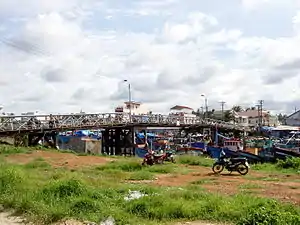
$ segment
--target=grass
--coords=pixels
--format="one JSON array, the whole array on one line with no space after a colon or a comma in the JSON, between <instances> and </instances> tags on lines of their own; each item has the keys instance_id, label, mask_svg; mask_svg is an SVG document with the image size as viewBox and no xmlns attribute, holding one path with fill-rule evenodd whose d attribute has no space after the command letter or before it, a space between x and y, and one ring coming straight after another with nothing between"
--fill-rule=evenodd
<instances>
[{"instance_id":1,"label":"grass","mask_svg":"<svg viewBox=\"0 0 300 225\"><path fill-rule=\"evenodd\" d=\"M180 156L178 160L179 163L194 166L198 166L211 167L214 162L214 160L213 159L200 156Z\"/></svg>"},{"instance_id":2,"label":"grass","mask_svg":"<svg viewBox=\"0 0 300 225\"><path fill-rule=\"evenodd\" d=\"M4 161L0 161L0 202L6 208L12 208L19 214L23 214L31 220L40 224L49 224L65 218L72 218L85 221L92 221L97 223L111 216L115 219L117 224L143 224L147 225L162 224L170 224L171 222L201 220L206 221L227 222L240 225L265 224L272 224L276 225L283 224L291 225L300 223L300 208L292 205L282 203L272 200L253 196L246 193L230 196L208 193L204 191L201 185L214 180L209 179L196 181L185 187L158 187L140 183L131 183L127 180L150 180L161 174L180 174L184 168L179 165L168 164L149 167L141 167L140 160L132 159L122 159L118 158L114 161L101 166L77 169L54 168L40 157L27 164L23 165L10 164ZM188 165L212 166L212 160L199 157L182 156L178 158L179 162ZM128 195L129 190L138 191L146 195L141 198L129 201L123 199ZM11 154L7 148L5 154ZM11 149L15 153L19 150ZM245 189L250 188L246 184Z\"/></svg>"},{"instance_id":3,"label":"grass","mask_svg":"<svg viewBox=\"0 0 300 225\"><path fill-rule=\"evenodd\" d=\"M245 183L247 184L243 184L238 187L241 189L260 189L263 187L261 185L257 184Z\"/></svg>"},{"instance_id":4,"label":"grass","mask_svg":"<svg viewBox=\"0 0 300 225\"><path fill-rule=\"evenodd\" d=\"M294 157L296 158L290 158L284 161L282 160L278 160L278 162L273 164L267 163L262 164L258 164L252 165L251 169L255 170L268 172L285 173L296 174L300 174L300 158L298 158Z\"/></svg>"}]
</instances>

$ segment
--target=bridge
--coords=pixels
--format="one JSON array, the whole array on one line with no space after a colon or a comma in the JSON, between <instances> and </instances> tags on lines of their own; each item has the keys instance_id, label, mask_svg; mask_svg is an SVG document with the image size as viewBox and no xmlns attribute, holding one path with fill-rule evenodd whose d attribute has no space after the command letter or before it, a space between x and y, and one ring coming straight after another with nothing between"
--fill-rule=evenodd
<instances>
[{"instance_id":1,"label":"bridge","mask_svg":"<svg viewBox=\"0 0 300 225\"><path fill-rule=\"evenodd\" d=\"M198 126L215 127L241 131L247 131L247 128L237 124L207 118L203 119L196 117L190 117L170 114L170 115L153 114L145 115L131 115L124 113L101 113L99 114L68 114L62 115L58 114L56 115L52 114L46 115L4 116L0 116L0 135L8 135L13 133L55 131L63 131L83 129L101 129L119 127L154 127L185 127Z\"/></svg>"},{"instance_id":2,"label":"bridge","mask_svg":"<svg viewBox=\"0 0 300 225\"><path fill-rule=\"evenodd\" d=\"M0 116L0 136L13 138L15 146L33 146L38 144L42 140L56 149L57 143L57 135L59 132L90 129L96 130L102 128L102 152L108 154L134 155L135 141L135 133L139 130L144 132L148 129L157 127L167 129L184 129L189 130L201 128L223 129L242 132L249 130L240 125L212 119L202 119L198 117L190 117L171 114L167 115L156 114L138 115L131 115L124 113L111 113L85 114L61 114L13 116Z\"/></svg>"}]
</instances>

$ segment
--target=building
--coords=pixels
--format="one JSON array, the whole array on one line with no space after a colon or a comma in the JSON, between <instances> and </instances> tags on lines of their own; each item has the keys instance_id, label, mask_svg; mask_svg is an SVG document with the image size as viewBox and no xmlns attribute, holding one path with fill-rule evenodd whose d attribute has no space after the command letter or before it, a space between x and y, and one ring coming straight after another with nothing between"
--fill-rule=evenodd
<instances>
[{"instance_id":1,"label":"building","mask_svg":"<svg viewBox=\"0 0 300 225\"><path fill-rule=\"evenodd\" d=\"M183 106L177 105L171 108L170 109L170 116L174 115L179 116L180 116L178 121L177 122L178 126L181 123L193 123L193 121L196 117L196 115L192 113L195 111L191 108L186 106Z\"/></svg>"},{"instance_id":2,"label":"building","mask_svg":"<svg viewBox=\"0 0 300 225\"><path fill-rule=\"evenodd\" d=\"M234 112L235 121L234 122L239 124L240 125L245 127L249 127L249 120L248 116L244 115L240 115L238 112Z\"/></svg>"},{"instance_id":3,"label":"building","mask_svg":"<svg viewBox=\"0 0 300 225\"><path fill-rule=\"evenodd\" d=\"M291 126L300 126L300 110L297 111L292 114L288 116L287 115L286 121L286 125Z\"/></svg>"},{"instance_id":4,"label":"building","mask_svg":"<svg viewBox=\"0 0 300 225\"><path fill-rule=\"evenodd\" d=\"M175 106L171 108L170 109L170 113L173 114L182 114L186 115L195 116L193 113L193 109L189 107L185 106L175 105L177 106Z\"/></svg>"},{"instance_id":5,"label":"building","mask_svg":"<svg viewBox=\"0 0 300 225\"><path fill-rule=\"evenodd\" d=\"M132 102L123 102L125 103L121 106L116 107L115 110L116 113L130 113L130 107L131 109L131 114L134 115L141 115L148 114L149 112L148 108L140 102L130 101Z\"/></svg>"},{"instance_id":6,"label":"building","mask_svg":"<svg viewBox=\"0 0 300 225\"><path fill-rule=\"evenodd\" d=\"M249 127L255 127L259 126L260 120L260 116L258 110L254 110L250 109L250 110L243 111L241 112L237 112L237 122L241 122L245 124L246 125L247 123ZM262 124L260 125L267 126L273 126L275 127L279 125L279 122L277 116L275 116L271 115L269 111L264 111L266 110L262 111Z\"/></svg>"}]
</instances>

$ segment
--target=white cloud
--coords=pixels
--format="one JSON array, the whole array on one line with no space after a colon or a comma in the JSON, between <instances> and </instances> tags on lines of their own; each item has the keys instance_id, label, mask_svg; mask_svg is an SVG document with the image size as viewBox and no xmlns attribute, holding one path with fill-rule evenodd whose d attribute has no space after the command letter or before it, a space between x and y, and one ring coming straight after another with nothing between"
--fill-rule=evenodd
<instances>
[{"instance_id":1,"label":"white cloud","mask_svg":"<svg viewBox=\"0 0 300 225\"><path fill-rule=\"evenodd\" d=\"M139 1L139 3L129 1L130 7L113 5L111 1L104 1L100 4L96 1L90 0L84 2L75 0L67 1L38 1L30 0L27 7L15 7L24 1L0 1L0 11L5 18L0 31L0 71L6 71L0 75L0 97L0 102L7 110L20 112L39 109L46 112L69 112L82 110L89 111L110 111L127 98L127 89L123 79L131 80L133 99L143 101L155 110L166 111L174 104L185 104L195 108L199 107L204 103L200 96L203 92L208 96L211 107L219 108L218 101L223 100L229 105L238 104L251 104L259 98L272 103L272 110L292 110L291 105L297 101L297 96L290 90L299 88L300 55L296 50L300 43L299 32L295 32L294 36L288 36L284 34L280 37L246 36L245 27L228 28L213 13L201 12L201 8L193 7L194 2L168 1ZM299 31L299 18L294 11L290 22L294 27L295 31ZM153 10L160 13L149 13L139 14L140 10ZM259 7L251 3L244 1L247 7ZM277 29L271 23L269 29ZM259 9L263 10L265 6L261 5ZM177 16L179 8L181 16ZM169 12L163 15L162 11ZM193 8L192 12L187 8Z\"/></svg>"}]
</instances>

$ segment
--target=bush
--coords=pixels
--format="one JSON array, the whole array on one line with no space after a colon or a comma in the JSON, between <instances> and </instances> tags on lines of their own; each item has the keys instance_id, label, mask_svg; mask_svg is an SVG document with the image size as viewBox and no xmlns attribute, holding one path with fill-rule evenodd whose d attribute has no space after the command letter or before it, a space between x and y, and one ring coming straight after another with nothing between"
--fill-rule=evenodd
<instances>
[{"instance_id":1,"label":"bush","mask_svg":"<svg viewBox=\"0 0 300 225\"><path fill-rule=\"evenodd\" d=\"M276 168L285 169L291 169L300 170L300 158L295 157L291 157L284 160L279 160L276 165L278 167Z\"/></svg>"},{"instance_id":2,"label":"bush","mask_svg":"<svg viewBox=\"0 0 300 225\"><path fill-rule=\"evenodd\" d=\"M130 172L139 171L143 169L143 166L138 162L129 162L117 161L113 161L105 165L97 167L97 169L102 171L105 170L119 170L127 172Z\"/></svg>"},{"instance_id":3,"label":"bush","mask_svg":"<svg viewBox=\"0 0 300 225\"><path fill-rule=\"evenodd\" d=\"M86 192L86 189L82 183L78 180L74 179L70 179L72 180L53 181L45 187L42 191L42 193L45 198L46 199L52 196L56 198L64 198L74 196L78 196L82 195L85 190Z\"/></svg>"},{"instance_id":4,"label":"bush","mask_svg":"<svg viewBox=\"0 0 300 225\"><path fill-rule=\"evenodd\" d=\"M183 164L192 165L198 166L211 167L213 163L213 160L210 158L206 158L202 156L179 156L179 163Z\"/></svg>"},{"instance_id":5,"label":"bush","mask_svg":"<svg viewBox=\"0 0 300 225\"><path fill-rule=\"evenodd\" d=\"M281 224L289 225L300 224L300 215L294 214L280 210L276 205L273 209L273 207L268 207L262 206L264 207L256 208L252 208L246 216L246 217L242 218L238 221L237 225L270 225L268 224L277 225L283 225Z\"/></svg>"},{"instance_id":6,"label":"bush","mask_svg":"<svg viewBox=\"0 0 300 225\"><path fill-rule=\"evenodd\" d=\"M146 171L138 171L136 172L131 174L129 178L127 179L132 180L152 180L154 179L154 175L150 172Z\"/></svg>"}]
</instances>

